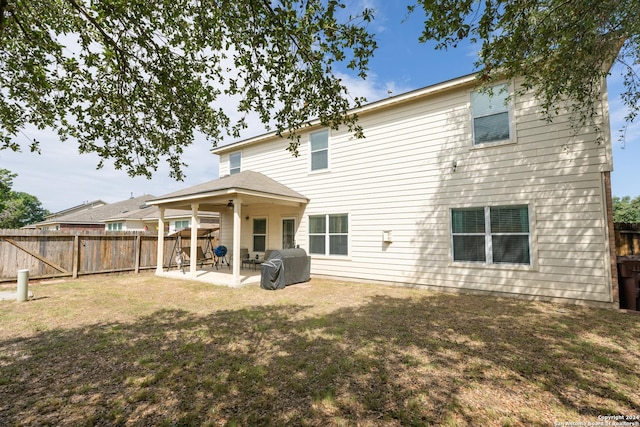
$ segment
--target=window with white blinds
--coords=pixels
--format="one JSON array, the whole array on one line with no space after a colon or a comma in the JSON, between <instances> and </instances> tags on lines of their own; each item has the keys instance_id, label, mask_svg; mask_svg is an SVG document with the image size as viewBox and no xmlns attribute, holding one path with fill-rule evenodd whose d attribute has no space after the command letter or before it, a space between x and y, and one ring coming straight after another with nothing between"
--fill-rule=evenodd
<instances>
[{"instance_id":1,"label":"window with white blinds","mask_svg":"<svg viewBox=\"0 0 640 427\"><path fill-rule=\"evenodd\" d=\"M524 205L506 206L451 209L451 222L453 260L461 262L475 262L491 264L531 264L529 212L528 206Z\"/></svg>"},{"instance_id":2,"label":"window with white blinds","mask_svg":"<svg viewBox=\"0 0 640 427\"><path fill-rule=\"evenodd\" d=\"M266 252L267 230L267 218L253 218L253 252Z\"/></svg>"},{"instance_id":3,"label":"window with white blinds","mask_svg":"<svg viewBox=\"0 0 640 427\"><path fill-rule=\"evenodd\" d=\"M309 252L312 254L327 255L348 255L349 243L349 237L348 214L333 214L329 215L315 215L309 216Z\"/></svg>"},{"instance_id":4,"label":"window with white blinds","mask_svg":"<svg viewBox=\"0 0 640 427\"><path fill-rule=\"evenodd\" d=\"M230 175L238 173L242 172L241 171L241 161L242 157L241 152L236 152L229 155L229 173Z\"/></svg>"},{"instance_id":5,"label":"window with white blinds","mask_svg":"<svg viewBox=\"0 0 640 427\"><path fill-rule=\"evenodd\" d=\"M310 134L310 146L311 162L310 167L312 171L327 169L329 167L328 130L323 130L321 131Z\"/></svg>"},{"instance_id":6,"label":"window with white blinds","mask_svg":"<svg viewBox=\"0 0 640 427\"><path fill-rule=\"evenodd\" d=\"M500 85L481 91L475 91L471 93L471 105L473 125L473 131L474 145L511 139L508 99L509 94L507 85Z\"/></svg>"},{"instance_id":7,"label":"window with white blinds","mask_svg":"<svg viewBox=\"0 0 640 427\"><path fill-rule=\"evenodd\" d=\"M452 233L454 261L484 262L486 258L485 246L486 238L485 225L484 208L474 208L472 209L456 209L452 210Z\"/></svg>"}]
</instances>

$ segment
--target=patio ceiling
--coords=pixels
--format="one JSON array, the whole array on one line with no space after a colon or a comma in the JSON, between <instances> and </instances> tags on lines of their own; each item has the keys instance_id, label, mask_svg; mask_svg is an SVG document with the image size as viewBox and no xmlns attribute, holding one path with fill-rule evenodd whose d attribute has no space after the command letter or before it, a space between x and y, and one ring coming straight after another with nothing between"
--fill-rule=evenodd
<instances>
[{"instance_id":1,"label":"patio ceiling","mask_svg":"<svg viewBox=\"0 0 640 427\"><path fill-rule=\"evenodd\" d=\"M249 206L275 204L281 205L300 206L309 202L308 198L280 183L260 173L252 171L245 171L237 174L230 175L181 190L147 201L147 204L165 208L180 209L191 209L191 204L198 203L198 210L219 212L225 209L229 200L240 199L243 206Z\"/></svg>"}]
</instances>

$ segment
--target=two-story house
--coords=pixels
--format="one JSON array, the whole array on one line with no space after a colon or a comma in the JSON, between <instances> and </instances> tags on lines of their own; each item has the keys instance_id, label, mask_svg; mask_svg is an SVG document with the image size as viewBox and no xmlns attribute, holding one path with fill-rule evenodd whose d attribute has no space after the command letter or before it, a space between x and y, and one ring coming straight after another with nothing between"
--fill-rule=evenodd
<instances>
[{"instance_id":1,"label":"two-story house","mask_svg":"<svg viewBox=\"0 0 640 427\"><path fill-rule=\"evenodd\" d=\"M599 128L571 129L568 114L562 111L551 124L542 120L540 106L532 96L513 96L516 82L504 82L489 92L476 90L475 76L467 76L368 104L356 111L366 139L354 139L346 129L330 130L314 122L302 131L298 158L286 151L289 140L270 133L213 149L220 158L220 178L148 202L163 208L178 208L221 212L221 242L237 254L242 247L259 254L266 250L299 246L311 254L311 275L348 278L376 282L416 285L438 289L476 291L565 301L616 304L617 296L613 250L610 181L612 162L606 87L601 90ZM234 274L238 278L240 266L234 262Z\"/></svg>"}]
</instances>

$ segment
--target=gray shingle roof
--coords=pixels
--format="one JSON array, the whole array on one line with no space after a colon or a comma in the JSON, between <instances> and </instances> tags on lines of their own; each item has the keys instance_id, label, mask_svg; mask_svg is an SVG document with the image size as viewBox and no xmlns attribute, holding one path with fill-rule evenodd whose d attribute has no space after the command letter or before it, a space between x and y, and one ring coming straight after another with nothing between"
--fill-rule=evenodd
<instances>
[{"instance_id":1,"label":"gray shingle roof","mask_svg":"<svg viewBox=\"0 0 640 427\"><path fill-rule=\"evenodd\" d=\"M144 195L138 197L100 206L94 208L59 216L36 224L36 226L40 225L64 223L83 224L99 224L104 220L113 216L127 212L137 210L149 200L153 199L157 196L149 195Z\"/></svg>"},{"instance_id":2,"label":"gray shingle roof","mask_svg":"<svg viewBox=\"0 0 640 427\"><path fill-rule=\"evenodd\" d=\"M99 206L106 205L107 203L101 200L95 200L95 201L83 203L83 204L71 207L51 214L46 216L45 219L48 220L64 215L70 214L85 210L92 209Z\"/></svg>"},{"instance_id":3,"label":"gray shingle roof","mask_svg":"<svg viewBox=\"0 0 640 427\"><path fill-rule=\"evenodd\" d=\"M274 180L258 172L252 171L244 171L239 173L227 176L164 195L151 201L152 202L181 197L203 194L232 189L253 191L257 192L286 197L298 198L308 200L305 196Z\"/></svg>"}]
</instances>

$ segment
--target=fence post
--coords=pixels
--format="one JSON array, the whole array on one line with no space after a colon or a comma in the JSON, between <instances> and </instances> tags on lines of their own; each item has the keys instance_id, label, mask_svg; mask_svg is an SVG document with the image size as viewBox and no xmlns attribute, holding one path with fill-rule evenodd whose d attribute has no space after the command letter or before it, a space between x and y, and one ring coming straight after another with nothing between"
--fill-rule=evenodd
<instances>
[{"instance_id":1,"label":"fence post","mask_svg":"<svg viewBox=\"0 0 640 427\"><path fill-rule=\"evenodd\" d=\"M141 246L141 241L142 241L140 233L136 235L135 246L135 272L137 275L140 271Z\"/></svg>"},{"instance_id":2,"label":"fence post","mask_svg":"<svg viewBox=\"0 0 640 427\"><path fill-rule=\"evenodd\" d=\"M27 269L18 270L17 291L17 302L23 302L28 300L28 292L29 270Z\"/></svg>"},{"instance_id":3,"label":"fence post","mask_svg":"<svg viewBox=\"0 0 640 427\"><path fill-rule=\"evenodd\" d=\"M75 233L73 246L72 271L72 277L75 279L79 278L78 277L79 268L80 248L79 246L80 242L79 235Z\"/></svg>"}]
</instances>

